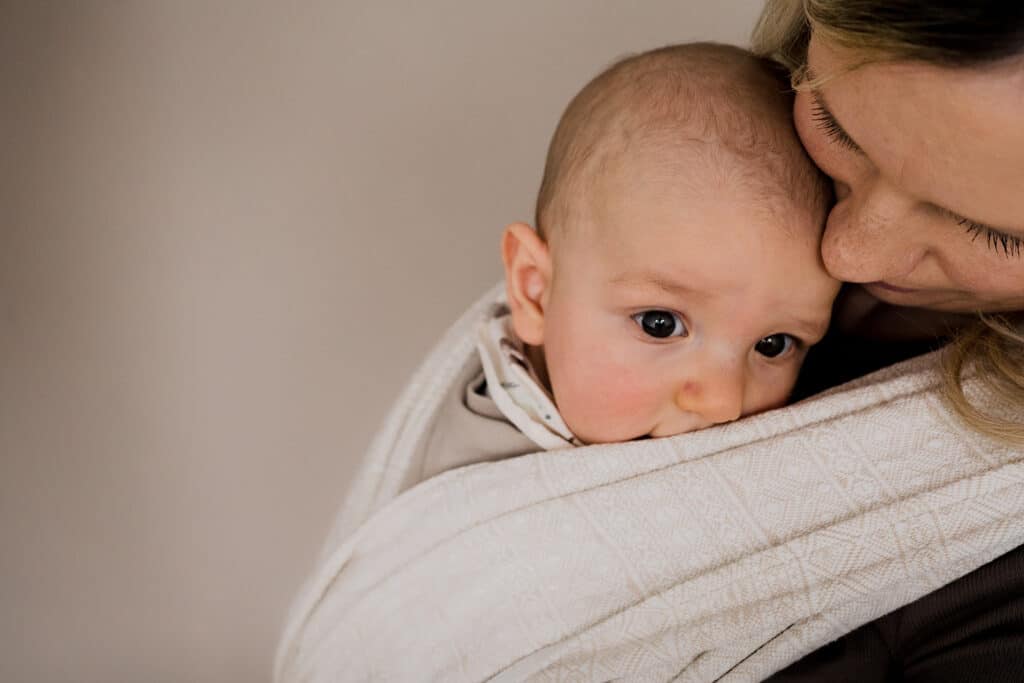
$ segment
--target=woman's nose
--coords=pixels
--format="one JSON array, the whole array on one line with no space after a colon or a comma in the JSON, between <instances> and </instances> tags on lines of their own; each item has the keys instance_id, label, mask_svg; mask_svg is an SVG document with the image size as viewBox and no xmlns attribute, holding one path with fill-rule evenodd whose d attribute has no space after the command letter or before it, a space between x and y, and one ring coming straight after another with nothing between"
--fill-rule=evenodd
<instances>
[{"instance_id":1,"label":"woman's nose","mask_svg":"<svg viewBox=\"0 0 1024 683\"><path fill-rule=\"evenodd\" d=\"M915 201L878 178L862 179L854 186L843 185L836 188L838 202L831 211L822 240L822 255L825 266L832 276L841 280L853 282L898 281L915 269L926 253L927 248L916 239L910 223L917 206Z\"/></svg>"},{"instance_id":2,"label":"woman's nose","mask_svg":"<svg viewBox=\"0 0 1024 683\"><path fill-rule=\"evenodd\" d=\"M714 424L729 422L738 419L742 414L744 400L745 382L744 373L737 363L732 366L718 366L703 372L692 373L682 380L676 393L676 404L681 410L698 415L705 421Z\"/></svg>"}]
</instances>

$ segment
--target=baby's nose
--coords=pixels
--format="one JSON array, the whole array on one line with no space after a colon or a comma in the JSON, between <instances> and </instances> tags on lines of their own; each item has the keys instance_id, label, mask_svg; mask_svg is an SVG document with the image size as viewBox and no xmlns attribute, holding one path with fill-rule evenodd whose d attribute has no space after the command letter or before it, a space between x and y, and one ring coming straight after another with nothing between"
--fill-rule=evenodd
<instances>
[{"instance_id":1,"label":"baby's nose","mask_svg":"<svg viewBox=\"0 0 1024 683\"><path fill-rule=\"evenodd\" d=\"M744 398L744 380L743 373L736 369L724 369L720 371L706 373L699 377L692 376L682 381L676 395L676 404L681 410L699 415L704 421L714 424L729 422L738 419L742 414Z\"/></svg>"}]
</instances>

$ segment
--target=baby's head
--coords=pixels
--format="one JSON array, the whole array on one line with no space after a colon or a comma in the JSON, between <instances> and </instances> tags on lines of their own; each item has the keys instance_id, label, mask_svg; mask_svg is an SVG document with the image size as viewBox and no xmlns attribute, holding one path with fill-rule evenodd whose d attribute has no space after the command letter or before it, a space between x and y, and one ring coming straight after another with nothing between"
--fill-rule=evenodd
<instances>
[{"instance_id":1,"label":"baby's head","mask_svg":"<svg viewBox=\"0 0 1024 683\"><path fill-rule=\"evenodd\" d=\"M502 246L512 323L571 431L585 443L612 442L691 431L785 404L808 348L824 336L839 283L828 276L820 260L819 243L831 196L828 185L804 152L793 129L787 88L768 64L737 48L708 43L669 47L625 59L595 78L570 103L551 142L536 212L537 231L522 222L507 227Z\"/></svg>"}]
</instances>

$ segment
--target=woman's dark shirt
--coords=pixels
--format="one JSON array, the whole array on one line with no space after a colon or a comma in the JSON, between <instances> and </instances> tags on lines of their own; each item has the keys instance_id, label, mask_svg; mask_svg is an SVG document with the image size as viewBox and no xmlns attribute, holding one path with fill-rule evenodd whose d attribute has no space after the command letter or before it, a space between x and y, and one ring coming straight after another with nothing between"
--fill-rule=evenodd
<instances>
[{"instance_id":1,"label":"woman's dark shirt","mask_svg":"<svg viewBox=\"0 0 1024 683\"><path fill-rule=\"evenodd\" d=\"M814 652L766 680L772 683L864 683L905 681L909 683L1024 683L1024 547L1020 547L950 584L852 632ZM793 397L797 399L938 347L943 341L884 343L832 333L810 352Z\"/></svg>"},{"instance_id":2,"label":"woman's dark shirt","mask_svg":"<svg viewBox=\"0 0 1024 683\"><path fill-rule=\"evenodd\" d=\"M895 363L938 349L946 343L947 339L937 339L891 342L884 342L830 331L820 343L811 348L805 360L790 400L794 402L804 399L828 388L838 385Z\"/></svg>"},{"instance_id":3,"label":"woman's dark shirt","mask_svg":"<svg viewBox=\"0 0 1024 683\"><path fill-rule=\"evenodd\" d=\"M863 683L904 681L908 683L1021 683L1024 679L1024 548L1018 548L956 581L852 632L816 651L768 679L772 683Z\"/></svg>"}]
</instances>

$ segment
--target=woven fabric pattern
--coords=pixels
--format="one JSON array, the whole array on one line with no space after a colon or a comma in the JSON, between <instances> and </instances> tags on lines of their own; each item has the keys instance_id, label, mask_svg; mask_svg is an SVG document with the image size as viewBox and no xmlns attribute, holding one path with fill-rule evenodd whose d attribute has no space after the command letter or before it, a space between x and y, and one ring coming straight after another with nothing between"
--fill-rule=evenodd
<instances>
[{"instance_id":1,"label":"woven fabric pattern","mask_svg":"<svg viewBox=\"0 0 1024 683\"><path fill-rule=\"evenodd\" d=\"M417 449L452 378L472 359L474 326L501 294L497 288L486 295L451 329L416 374L377 437L311 579L294 604L277 658L276 681L757 681L873 618L905 605L1024 543L1024 454L965 429L941 399L935 353L905 362L795 405L723 426L667 439L585 447L460 468L402 491L400 481L416 464ZM967 390L977 401L992 401L973 380Z\"/></svg>"}]
</instances>

